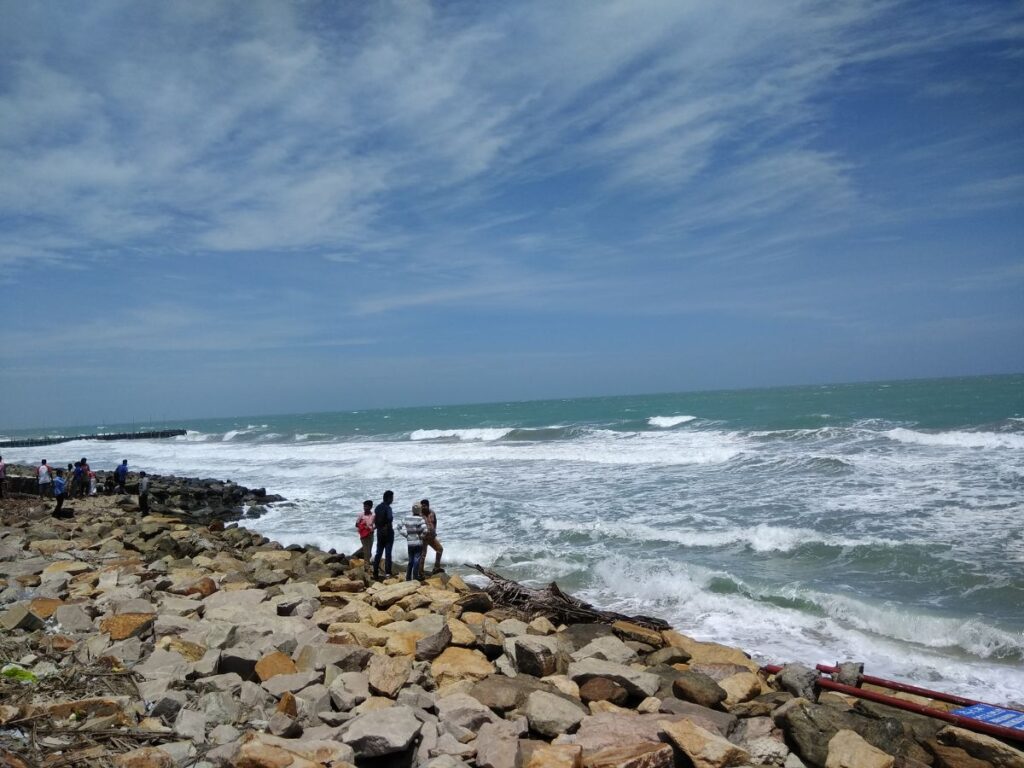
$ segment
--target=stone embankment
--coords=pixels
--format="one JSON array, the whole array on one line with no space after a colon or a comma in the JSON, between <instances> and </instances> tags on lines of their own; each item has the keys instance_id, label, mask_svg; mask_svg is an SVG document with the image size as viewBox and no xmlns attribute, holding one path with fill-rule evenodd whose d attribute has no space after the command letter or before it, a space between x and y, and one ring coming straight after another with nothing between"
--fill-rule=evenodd
<instances>
[{"instance_id":1,"label":"stone embankment","mask_svg":"<svg viewBox=\"0 0 1024 768\"><path fill-rule=\"evenodd\" d=\"M164 513L141 518L134 507L98 497L80 503L74 520L55 520L33 499L0 501L0 663L0 766L63 766L291 768L425 766L432 768L665 768L752 766L835 768L1024 766L1024 755L1001 742L906 713L830 694L816 698L794 669L793 682L767 677L739 650L625 622L555 626L546 617L522 615L493 604L491 596L455 575L440 574L424 582L371 582L360 560L311 548L282 547L247 529L217 521L207 526Z\"/></svg>"},{"instance_id":2,"label":"stone embankment","mask_svg":"<svg viewBox=\"0 0 1024 768\"><path fill-rule=\"evenodd\" d=\"M183 478L150 474L149 505L152 513L177 515L198 522L208 522L215 519L228 521L237 520L244 516L257 517L264 511L265 505L286 500L281 496L267 493L264 488L250 489L232 482L209 479ZM39 494L35 467L20 465L9 465L7 487L10 492L31 495ZM124 489L131 495L138 495L138 474L130 472ZM103 487L108 476L113 476L113 471L97 471L96 475L100 493L105 494ZM68 504L73 507L77 500L69 499ZM52 464L54 469L62 468L60 464ZM131 499L123 499L121 503L130 503Z\"/></svg>"}]
</instances>

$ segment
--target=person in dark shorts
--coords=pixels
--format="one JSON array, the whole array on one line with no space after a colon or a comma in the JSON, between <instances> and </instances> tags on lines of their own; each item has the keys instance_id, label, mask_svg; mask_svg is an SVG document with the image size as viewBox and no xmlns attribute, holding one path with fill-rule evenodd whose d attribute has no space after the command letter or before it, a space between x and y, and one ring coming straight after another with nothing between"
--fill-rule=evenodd
<instances>
[{"instance_id":1,"label":"person in dark shorts","mask_svg":"<svg viewBox=\"0 0 1024 768\"><path fill-rule=\"evenodd\" d=\"M394 575L392 571L392 552L394 540L393 514L391 504L395 496L391 490L384 491L382 503L378 504L374 511L375 520L374 525L377 537L376 552L373 562L373 573L374 579L379 579L379 567L382 556L384 556L386 576L390 578Z\"/></svg>"},{"instance_id":2,"label":"person in dark shorts","mask_svg":"<svg viewBox=\"0 0 1024 768\"><path fill-rule=\"evenodd\" d=\"M6 465L3 461L3 457L0 455L0 499L4 498L4 494L6 485Z\"/></svg>"}]
</instances>

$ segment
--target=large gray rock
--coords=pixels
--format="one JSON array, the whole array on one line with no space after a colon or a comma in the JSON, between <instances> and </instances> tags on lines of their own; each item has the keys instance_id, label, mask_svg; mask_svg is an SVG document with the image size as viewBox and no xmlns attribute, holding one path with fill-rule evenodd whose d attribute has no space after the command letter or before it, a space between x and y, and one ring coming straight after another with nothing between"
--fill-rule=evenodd
<instances>
[{"instance_id":1,"label":"large gray rock","mask_svg":"<svg viewBox=\"0 0 1024 768\"><path fill-rule=\"evenodd\" d=\"M370 697L369 682L367 675L360 672L344 672L336 676L328 688L331 699L337 709L343 712L347 712Z\"/></svg>"},{"instance_id":2,"label":"large gray rock","mask_svg":"<svg viewBox=\"0 0 1024 768\"><path fill-rule=\"evenodd\" d=\"M452 634L450 629L445 623L439 631L417 641L416 645L415 658L418 660L432 660L441 654L444 650L452 641Z\"/></svg>"},{"instance_id":3,"label":"large gray rock","mask_svg":"<svg viewBox=\"0 0 1024 768\"><path fill-rule=\"evenodd\" d=\"M614 634L597 638L578 650L573 652L571 656L574 661L578 661L589 658L595 658L622 664L628 664L637 660L638 654Z\"/></svg>"},{"instance_id":4,"label":"large gray rock","mask_svg":"<svg viewBox=\"0 0 1024 768\"><path fill-rule=\"evenodd\" d=\"M406 658L375 654L370 660L366 669L370 690L378 695L394 699L409 679L411 672L411 662Z\"/></svg>"},{"instance_id":5,"label":"large gray rock","mask_svg":"<svg viewBox=\"0 0 1024 768\"><path fill-rule=\"evenodd\" d=\"M478 768L516 768L519 738L527 732L527 722L523 717L513 721L501 720L496 722L486 723L481 726L476 738L476 756L474 761Z\"/></svg>"},{"instance_id":6,"label":"large gray rock","mask_svg":"<svg viewBox=\"0 0 1024 768\"><path fill-rule=\"evenodd\" d=\"M709 708L717 708L725 701L727 694L712 678L699 672L686 671L681 673L673 682L673 693L679 698Z\"/></svg>"},{"instance_id":7,"label":"large gray rock","mask_svg":"<svg viewBox=\"0 0 1024 768\"><path fill-rule=\"evenodd\" d=\"M474 684L469 691L470 695L495 712L502 713L522 707L531 693L538 690L554 692L554 686L528 676L520 676L511 678L500 675L492 675Z\"/></svg>"},{"instance_id":8,"label":"large gray rock","mask_svg":"<svg viewBox=\"0 0 1024 768\"><path fill-rule=\"evenodd\" d=\"M396 706L386 709L368 712L355 718L344 727L342 741L352 747L357 758L363 759L398 753L409 749L421 729L422 725L411 708L400 706Z\"/></svg>"},{"instance_id":9,"label":"large gray rock","mask_svg":"<svg viewBox=\"0 0 1024 768\"><path fill-rule=\"evenodd\" d=\"M518 672L539 678L555 674L560 671L559 666L564 670L564 665L558 639L553 636L543 636L524 634L507 639L506 644L506 652L513 661Z\"/></svg>"},{"instance_id":10,"label":"large gray rock","mask_svg":"<svg viewBox=\"0 0 1024 768\"><path fill-rule=\"evenodd\" d=\"M466 694L456 693L436 700L438 717L441 722L454 724L475 733L483 723L495 721L499 719L490 709L475 698Z\"/></svg>"},{"instance_id":11,"label":"large gray rock","mask_svg":"<svg viewBox=\"0 0 1024 768\"><path fill-rule=\"evenodd\" d=\"M531 730L549 739L561 734L570 733L576 729L586 714L583 707L557 695L537 690L528 697L523 713L527 718Z\"/></svg>"},{"instance_id":12,"label":"large gray rock","mask_svg":"<svg viewBox=\"0 0 1024 768\"><path fill-rule=\"evenodd\" d=\"M76 604L58 606L54 614L54 617L62 631L71 633L92 631L93 627L93 620L80 605Z\"/></svg>"},{"instance_id":13,"label":"large gray rock","mask_svg":"<svg viewBox=\"0 0 1024 768\"><path fill-rule=\"evenodd\" d=\"M593 677L603 677L617 683L627 690L631 696L640 697L652 696L659 689L660 681L659 676L623 665L592 658L574 662L568 666L568 678L581 685Z\"/></svg>"},{"instance_id":14,"label":"large gray rock","mask_svg":"<svg viewBox=\"0 0 1024 768\"><path fill-rule=\"evenodd\" d=\"M802 699L796 699L779 712L775 722L786 732L787 740L802 760L815 768L824 768L828 754L828 743L839 730L852 730L869 743L887 753L894 756L920 754L920 747L905 738L900 722L893 718L872 719L855 713L812 703Z\"/></svg>"}]
</instances>

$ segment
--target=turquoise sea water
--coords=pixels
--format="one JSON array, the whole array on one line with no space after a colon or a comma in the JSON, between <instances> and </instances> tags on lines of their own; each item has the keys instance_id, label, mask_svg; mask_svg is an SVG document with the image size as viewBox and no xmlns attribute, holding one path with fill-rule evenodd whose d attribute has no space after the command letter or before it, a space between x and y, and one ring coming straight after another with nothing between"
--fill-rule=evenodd
<instances>
[{"instance_id":1,"label":"turquoise sea water","mask_svg":"<svg viewBox=\"0 0 1024 768\"><path fill-rule=\"evenodd\" d=\"M99 467L127 458L136 467L158 472L226 478L280 493L291 500L252 524L277 540L354 549L354 516L363 498L379 499L384 488L393 488L398 512L425 495L439 514L440 531L451 561L484 563L522 581L553 581L606 608L660 615L694 636L740 645L762 660L817 662L862 659L870 673L910 680L996 702L1024 700L1024 375L435 407L191 421L187 437L164 441L100 442L3 451L8 461L67 460L85 454ZM88 425L60 433L120 431L124 425Z\"/></svg>"}]
</instances>

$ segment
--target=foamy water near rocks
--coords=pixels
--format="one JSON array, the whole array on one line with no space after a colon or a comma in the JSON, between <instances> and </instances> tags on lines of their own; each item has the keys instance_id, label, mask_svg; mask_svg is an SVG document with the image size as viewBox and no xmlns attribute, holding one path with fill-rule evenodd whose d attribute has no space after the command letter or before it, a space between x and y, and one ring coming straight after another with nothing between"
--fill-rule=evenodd
<instances>
[{"instance_id":1,"label":"foamy water near rocks","mask_svg":"<svg viewBox=\"0 0 1024 768\"><path fill-rule=\"evenodd\" d=\"M133 500L103 497L78 501L74 519L52 520L48 505L23 497L0 501L0 653L9 675L0 679L0 765L111 765L136 768L181 766L255 768L314 768L318 766L428 766L432 768L670 768L734 766L1024 766L1024 754L1000 742L882 706L827 693L817 702L782 691L740 650L630 623L556 626L547 618L509 611L456 575L440 574L423 582L371 582L360 560L297 545L284 548L245 528L165 513L141 517Z\"/></svg>"}]
</instances>

